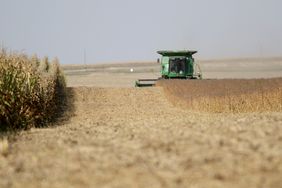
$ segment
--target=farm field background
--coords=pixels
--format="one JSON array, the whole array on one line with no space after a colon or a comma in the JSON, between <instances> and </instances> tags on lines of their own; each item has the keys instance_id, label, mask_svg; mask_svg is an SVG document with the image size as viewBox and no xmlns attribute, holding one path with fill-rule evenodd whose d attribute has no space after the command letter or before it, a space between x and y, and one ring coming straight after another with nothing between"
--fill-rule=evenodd
<instances>
[{"instance_id":1,"label":"farm field background","mask_svg":"<svg viewBox=\"0 0 282 188\"><path fill-rule=\"evenodd\" d=\"M136 79L147 78L156 78L160 77L160 65L156 62L132 62L130 63L123 63L92 65L64 65L63 67L68 78L68 86L72 87L79 86L115 87L133 87ZM266 78L281 77L282 73L282 58L276 57L278 58L254 58L236 59L204 60L195 60L200 66L202 70L204 79L227 78ZM133 68L133 72L129 71Z\"/></svg>"},{"instance_id":2,"label":"farm field background","mask_svg":"<svg viewBox=\"0 0 282 188\"><path fill-rule=\"evenodd\" d=\"M209 97L220 86L208 88L210 80L203 80L194 91L195 95L189 94L189 88L181 89L181 83L163 83L163 87L141 88L133 88L135 80L139 78L151 78L158 77L159 64L153 63L128 63L130 64L87 65L72 65L64 66L68 88L67 92L72 103L67 113L60 122L49 128L35 129L24 131L0 143L0 187L70 187L276 187L282 187L282 121L281 106L282 102L281 93L281 78L274 81L264 80L260 82L267 91L278 89L275 99L277 107L262 111L251 110L245 113L206 111L202 109L188 109L190 98L202 94ZM282 58L270 58L268 59L255 59L200 61L204 78L264 78L282 77ZM225 82L232 92L234 80ZM251 89L251 93L257 93L261 96L262 90ZM165 87L176 88L177 92L170 91ZM241 94L240 89L233 92ZM243 91L248 91L246 85ZM220 104L225 104L223 99ZM234 88L240 88L238 84Z\"/></svg>"}]
</instances>

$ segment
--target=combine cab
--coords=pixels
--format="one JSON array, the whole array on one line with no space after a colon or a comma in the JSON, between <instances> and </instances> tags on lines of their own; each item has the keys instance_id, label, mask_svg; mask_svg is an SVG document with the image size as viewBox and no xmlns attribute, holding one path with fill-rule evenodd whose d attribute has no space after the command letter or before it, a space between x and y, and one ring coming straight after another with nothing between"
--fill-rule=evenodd
<instances>
[{"instance_id":1,"label":"combine cab","mask_svg":"<svg viewBox=\"0 0 282 188\"><path fill-rule=\"evenodd\" d=\"M137 87L141 87L154 86L156 81L159 79L202 79L202 76L200 68L194 61L193 54L197 53L197 51L158 51L157 53L161 55L162 55L161 62L160 61L161 67L161 78L155 79L140 79L135 82L135 86Z\"/></svg>"}]
</instances>

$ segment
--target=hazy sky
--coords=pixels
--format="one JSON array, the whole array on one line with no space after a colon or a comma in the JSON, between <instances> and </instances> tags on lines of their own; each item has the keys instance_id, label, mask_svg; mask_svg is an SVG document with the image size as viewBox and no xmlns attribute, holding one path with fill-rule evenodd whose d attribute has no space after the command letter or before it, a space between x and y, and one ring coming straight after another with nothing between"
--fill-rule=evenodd
<instances>
[{"instance_id":1,"label":"hazy sky","mask_svg":"<svg viewBox=\"0 0 282 188\"><path fill-rule=\"evenodd\" d=\"M199 51L197 58L220 58L244 56L282 56L282 0L276 0L145 0L0 0L0 41L9 49L25 52L29 54L36 53L40 56L59 57L62 63L83 63L83 53L85 48L87 63L100 63L104 62L154 60L158 57L155 51L166 49L194 49Z\"/></svg>"}]
</instances>

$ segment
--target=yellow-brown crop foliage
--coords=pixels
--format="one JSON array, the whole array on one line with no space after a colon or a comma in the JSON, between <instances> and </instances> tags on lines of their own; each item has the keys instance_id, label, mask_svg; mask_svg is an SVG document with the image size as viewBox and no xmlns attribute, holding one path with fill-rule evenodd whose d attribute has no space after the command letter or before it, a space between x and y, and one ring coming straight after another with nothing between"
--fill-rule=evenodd
<instances>
[{"instance_id":1,"label":"yellow-brown crop foliage","mask_svg":"<svg viewBox=\"0 0 282 188\"><path fill-rule=\"evenodd\" d=\"M46 57L42 60L41 60L35 56L29 57L25 54L7 53L3 48L0 52L0 130L26 129L35 126L42 126L56 118L58 112L66 94L66 86L64 76L61 72L57 58L51 64Z\"/></svg>"},{"instance_id":2,"label":"yellow-brown crop foliage","mask_svg":"<svg viewBox=\"0 0 282 188\"><path fill-rule=\"evenodd\" d=\"M165 92L172 103L178 106L195 111L199 111L221 113L235 113L258 112L274 111L277 112L282 111L282 78L272 78L270 79L241 79L197 80L164 80L158 81L157 85L163 87Z\"/></svg>"}]
</instances>

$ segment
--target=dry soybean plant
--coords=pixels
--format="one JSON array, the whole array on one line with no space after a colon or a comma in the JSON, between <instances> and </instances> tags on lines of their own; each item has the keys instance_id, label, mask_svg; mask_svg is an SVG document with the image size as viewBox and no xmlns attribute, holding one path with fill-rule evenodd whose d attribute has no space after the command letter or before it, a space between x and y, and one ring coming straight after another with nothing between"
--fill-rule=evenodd
<instances>
[{"instance_id":1,"label":"dry soybean plant","mask_svg":"<svg viewBox=\"0 0 282 188\"><path fill-rule=\"evenodd\" d=\"M222 113L240 113L251 112L282 111L282 78L272 78L270 79L237 79L205 80L163 80L158 82L157 85L162 86L168 97L175 105L180 106L186 109L209 112Z\"/></svg>"},{"instance_id":2,"label":"dry soybean plant","mask_svg":"<svg viewBox=\"0 0 282 188\"><path fill-rule=\"evenodd\" d=\"M66 86L64 76L61 72L57 58L50 63L47 57L41 60L36 56L29 57L25 54L13 53L7 53L3 48L0 52L0 130L4 130L27 129L33 126L43 126L55 119L61 106L65 99L66 93Z\"/></svg>"}]
</instances>

